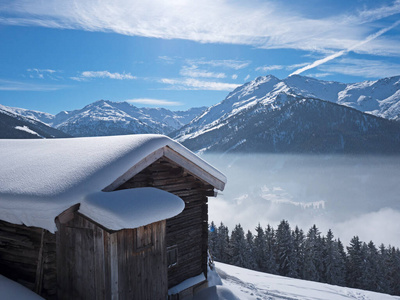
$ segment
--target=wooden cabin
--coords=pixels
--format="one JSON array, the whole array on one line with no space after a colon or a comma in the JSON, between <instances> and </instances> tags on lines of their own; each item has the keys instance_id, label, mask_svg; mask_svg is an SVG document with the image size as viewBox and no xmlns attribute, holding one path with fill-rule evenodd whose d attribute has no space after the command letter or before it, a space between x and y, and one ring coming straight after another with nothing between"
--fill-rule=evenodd
<instances>
[{"instance_id":1,"label":"wooden cabin","mask_svg":"<svg viewBox=\"0 0 400 300\"><path fill-rule=\"evenodd\" d=\"M208 212L207 199L216 195L216 190L223 190L226 180L224 175L178 143L164 136L156 135L133 135L127 136L43 140L0 140L0 149L3 159L0 165L0 273L21 283L47 299L167 299L182 299L199 287L206 285L207 268ZM153 197L161 192L163 196Z\"/></svg>"}]
</instances>

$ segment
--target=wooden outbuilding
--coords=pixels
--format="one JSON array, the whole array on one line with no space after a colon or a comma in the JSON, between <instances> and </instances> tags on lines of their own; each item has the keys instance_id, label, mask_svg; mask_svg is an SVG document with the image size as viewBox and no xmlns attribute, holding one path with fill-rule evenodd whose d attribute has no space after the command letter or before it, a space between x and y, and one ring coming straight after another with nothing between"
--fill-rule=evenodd
<instances>
[{"instance_id":1,"label":"wooden outbuilding","mask_svg":"<svg viewBox=\"0 0 400 300\"><path fill-rule=\"evenodd\" d=\"M167 137L158 135L121 136L46 140L0 140L0 153L2 157L0 172L0 273L23 284L48 299L167 299L181 299L190 294L198 287L206 285L207 268L208 214L207 198L217 195L215 190L223 190L226 182L225 176L183 146Z\"/></svg>"}]
</instances>

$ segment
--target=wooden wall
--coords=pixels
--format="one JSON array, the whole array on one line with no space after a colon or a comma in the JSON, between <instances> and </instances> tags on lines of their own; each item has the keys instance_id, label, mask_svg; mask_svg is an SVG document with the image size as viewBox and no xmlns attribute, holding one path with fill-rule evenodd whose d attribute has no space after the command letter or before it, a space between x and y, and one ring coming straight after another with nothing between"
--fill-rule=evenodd
<instances>
[{"instance_id":1,"label":"wooden wall","mask_svg":"<svg viewBox=\"0 0 400 300\"><path fill-rule=\"evenodd\" d=\"M59 299L137 299L150 300L165 299L167 294L167 267L165 247L166 222L162 221L137 229L126 229L111 233L80 214L75 212L75 217L70 221L64 224L58 223L57 242L57 256L59 292ZM151 240L147 239L147 232L151 232Z\"/></svg>"},{"instance_id":2,"label":"wooden wall","mask_svg":"<svg viewBox=\"0 0 400 300\"><path fill-rule=\"evenodd\" d=\"M214 188L201 180L190 174L184 169L165 157L163 157L149 166L116 189L126 189L140 187L155 187L172 193L180 197L185 203L185 208L183 212L177 216L167 220L167 247L178 245L178 264L168 269L168 287L170 288L189 278L196 276L203 272L207 277L208 219L208 215L207 196L214 196Z\"/></svg>"},{"instance_id":3,"label":"wooden wall","mask_svg":"<svg viewBox=\"0 0 400 300\"><path fill-rule=\"evenodd\" d=\"M5 276L20 283L30 289L47 299L55 299L57 290L56 263L56 242L55 235L46 230L35 227L28 227L24 225L16 225L4 221L0 221L0 273Z\"/></svg>"},{"instance_id":4,"label":"wooden wall","mask_svg":"<svg viewBox=\"0 0 400 300\"><path fill-rule=\"evenodd\" d=\"M152 231L152 246L135 249L135 244L131 242L142 236L142 232L140 232L144 227L131 230L122 230L117 233L118 247L118 252L124 248L125 255L118 254L118 281L119 299L165 300L168 290L167 274L166 241L166 220L160 222L154 223L145 227Z\"/></svg>"}]
</instances>

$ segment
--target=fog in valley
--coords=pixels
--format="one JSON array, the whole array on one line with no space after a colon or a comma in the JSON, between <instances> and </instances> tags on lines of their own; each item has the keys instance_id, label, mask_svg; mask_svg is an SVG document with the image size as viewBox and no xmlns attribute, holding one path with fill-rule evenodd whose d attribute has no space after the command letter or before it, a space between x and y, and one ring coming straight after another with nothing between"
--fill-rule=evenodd
<instances>
[{"instance_id":1,"label":"fog in valley","mask_svg":"<svg viewBox=\"0 0 400 300\"><path fill-rule=\"evenodd\" d=\"M273 225L275 230L282 219L288 220L293 230L296 225L306 232L315 223L324 236L328 229L332 229L334 235L347 245L352 237L356 235L364 242L373 241L378 247L379 243L400 247L400 156L305 155L261 154L246 155L228 154L203 154L202 157L224 173L229 180L224 191L219 193L217 198L209 198L209 222L214 221L218 226L221 221L232 231L235 225L240 223L246 231L250 230L255 233L254 229L259 222L265 229L267 224Z\"/></svg>"}]
</instances>

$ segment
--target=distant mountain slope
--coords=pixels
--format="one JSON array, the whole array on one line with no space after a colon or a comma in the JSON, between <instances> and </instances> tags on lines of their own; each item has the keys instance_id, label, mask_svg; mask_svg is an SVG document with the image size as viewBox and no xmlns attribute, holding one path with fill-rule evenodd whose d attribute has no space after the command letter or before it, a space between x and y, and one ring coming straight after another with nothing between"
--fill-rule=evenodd
<instances>
[{"instance_id":1,"label":"distant mountain slope","mask_svg":"<svg viewBox=\"0 0 400 300\"><path fill-rule=\"evenodd\" d=\"M272 76L261 77L238 88L228 95L225 100L211 107L202 114L172 136L192 150L196 151L274 152L321 153L400 153L400 123L376 117L342 105L302 95L282 81Z\"/></svg>"},{"instance_id":2,"label":"distant mountain slope","mask_svg":"<svg viewBox=\"0 0 400 300\"><path fill-rule=\"evenodd\" d=\"M19 115L13 112L8 110L7 107L0 105L0 138L26 139L35 138L58 138L69 137L71 136L63 132L48 126L42 122Z\"/></svg>"},{"instance_id":3,"label":"distant mountain slope","mask_svg":"<svg viewBox=\"0 0 400 300\"><path fill-rule=\"evenodd\" d=\"M305 77L298 75L293 75L282 81L297 94L308 97L313 97L348 106L367 113L389 119L400 120L400 76L385 78L375 81L367 81L351 84L347 84L336 82L318 80L313 78Z\"/></svg>"},{"instance_id":4,"label":"distant mountain slope","mask_svg":"<svg viewBox=\"0 0 400 300\"><path fill-rule=\"evenodd\" d=\"M167 134L181 127L189 122L196 116L206 109L206 107L194 108L184 111L172 111L161 108L138 108L126 102L115 102L103 100L99 100L80 109L72 111L63 111L55 115L48 114L19 108L11 108L14 112L25 116L29 116L46 123L53 127L61 130L73 136L89 136L112 135L139 133L158 133Z\"/></svg>"}]
</instances>

